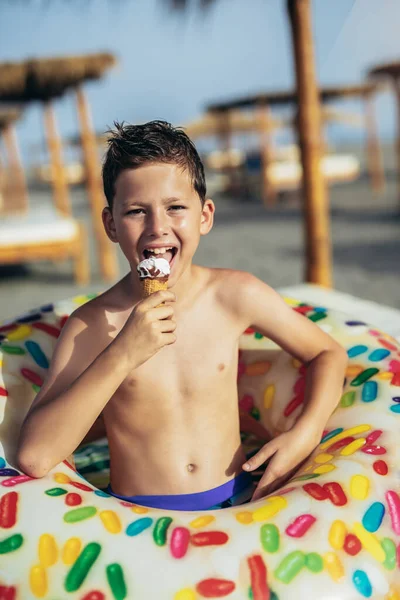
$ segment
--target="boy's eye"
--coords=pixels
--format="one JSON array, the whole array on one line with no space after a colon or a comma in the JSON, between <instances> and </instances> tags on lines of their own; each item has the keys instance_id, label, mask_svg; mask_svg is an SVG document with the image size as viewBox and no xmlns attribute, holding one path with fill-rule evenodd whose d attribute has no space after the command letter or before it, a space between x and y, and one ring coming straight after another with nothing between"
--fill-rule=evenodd
<instances>
[{"instance_id":1,"label":"boy's eye","mask_svg":"<svg viewBox=\"0 0 400 600\"><path fill-rule=\"evenodd\" d=\"M140 212L144 212L143 209L139 209L140 208L136 209L131 209L127 212L128 216L130 214L139 214Z\"/></svg>"},{"instance_id":2,"label":"boy's eye","mask_svg":"<svg viewBox=\"0 0 400 600\"><path fill-rule=\"evenodd\" d=\"M178 210L179 209L184 209L185 207L181 205L172 205L170 208Z\"/></svg>"}]
</instances>

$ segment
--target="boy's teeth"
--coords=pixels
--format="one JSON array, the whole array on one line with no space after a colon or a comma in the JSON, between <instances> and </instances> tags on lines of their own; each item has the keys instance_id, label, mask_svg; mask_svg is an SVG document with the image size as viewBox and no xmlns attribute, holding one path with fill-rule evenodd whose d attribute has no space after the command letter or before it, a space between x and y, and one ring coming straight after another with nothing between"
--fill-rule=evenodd
<instances>
[{"instance_id":1,"label":"boy's teeth","mask_svg":"<svg viewBox=\"0 0 400 600\"><path fill-rule=\"evenodd\" d=\"M147 249L147 251L156 254L165 254L167 251L173 249L171 248L159 248L155 249Z\"/></svg>"}]
</instances>

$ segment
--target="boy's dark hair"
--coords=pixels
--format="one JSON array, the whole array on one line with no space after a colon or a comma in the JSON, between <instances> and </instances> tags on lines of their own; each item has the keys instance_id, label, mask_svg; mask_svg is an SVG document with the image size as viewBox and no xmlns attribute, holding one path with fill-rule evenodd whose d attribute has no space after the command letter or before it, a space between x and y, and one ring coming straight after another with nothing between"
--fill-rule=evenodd
<instances>
[{"instance_id":1,"label":"boy's dark hair","mask_svg":"<svg viewBox=\"0 0 400 600\"><path fill-rule=\"evenodd\" d=\"M176 164L188 170L195 190L199 196L203 206L206 195L206 187L203 164L193 143L182 129L173 127L170 123L159 120L155 120L141 125L129 125L122 123L114 122L115 129L109 131L108 148L103 165L102 171L104 191L110 209L112 209L115 192L115 183L118 176L124 169L134 169L149 163L163 163Z\"/></svg>"}]
</instances>

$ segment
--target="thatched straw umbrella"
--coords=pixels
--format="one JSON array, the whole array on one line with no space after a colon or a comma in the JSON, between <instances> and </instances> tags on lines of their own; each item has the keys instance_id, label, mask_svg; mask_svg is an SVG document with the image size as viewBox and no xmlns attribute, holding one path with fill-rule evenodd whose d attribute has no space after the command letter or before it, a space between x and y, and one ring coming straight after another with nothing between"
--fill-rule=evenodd
<instances>
[{"instance_id":1,"label":"thatched straw umbrella","mask_svg":"<svg viewBox=\"0 0 400 600\"><path fill-rule=\"evenodd\" d=\"M106 279L113 280L117 274L117 266L115 254L106 237L101 223L101 209L104 204L96 144L91 123L89 107L82 88L83 82L101 78L107 69L114 65L116 61L113 55L106 53L31 60L20 63L0 63L0 102L7 102L11 101L24 103L38 101L44 103L44 118L46 135L52 164L55 202L60 212L69 215L70 209L67 184L63 164L60 136L57 129L52 101L70 90L75 90L77 98L77 105L86 170L88 193L91 206L96 239L98 245L101 270Z\"/></svg>"},{"instance_id":2,"label":"thatched straw umbrella","mask_svg":"<svg viewBox=\"0 0 400 600\"><path fill-rule=\"evenodd\" d=\"M286 0L288 13L291 29L297 88L299 104L298 133L303 171L303 182L305 207L306 281L323 285L328 287L332 286L332 269L331 246L327 189L320 167L322 155L321 112L316 79L314 52L311 18L311 0ZM171 6L178 9L183 9L190 4L188 0L165 0ZM205 7L218 0L198 0Z\"/></svg>"},{"instance_id":3,"label":"thatched straw umbrella","mask_svg":"<svg viewBox=\"0 0 400 600\"><path fill-rule=\"evenodd\" d=\"M7 157L7 173L1 174L5 182L5 186L1 185L0 192L2 201L0 203L0 212L25 212L27 209L27 191L25 175L20 156L14 124L22 115L22 109L9 107L0 109L0 134L3 139Z\"/></svg>"},{"instance_id":4,"label":"thatched straw umbrella","mask_svg":"<svg viewBox=\"0 0 400 600\"><path fill-rule=\"evenodd\" d=\"M385 78L390 80L395 94L397 109L397 126L398 128L396 144L397 152L397 162L398 184L398 196L400 202L400 61L377 65L369 71L369 76L375 78Z\"/></svg>"}]
</instances>

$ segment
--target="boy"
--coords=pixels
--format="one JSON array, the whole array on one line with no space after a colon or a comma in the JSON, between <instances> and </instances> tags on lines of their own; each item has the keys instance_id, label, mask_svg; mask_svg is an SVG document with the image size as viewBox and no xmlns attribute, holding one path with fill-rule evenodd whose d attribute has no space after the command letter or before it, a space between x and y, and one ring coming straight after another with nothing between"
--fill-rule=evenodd
<instances>
[{"instance_id":1,"label":"boy","mask_svg":"<svg viewBox=\"0 0 400 600\"><path fill-rule=\"evenodd\" d=\"M111 137L103 168L104 191L109 205L103 211L103 223L110 241L119 244L129 263L131 272L109 290L76 310L68 320L59 339L46 381L26 417L21 431L18 458L22 471L39 478L74 451L102 412L110 449L110 492L117 497L153 507L187 510L203 510L262 497L281 484L319 443L324 426L340 399L347 355L335 341L307 319L288 308L278 294L251 274L234 270L207 268L191 264L200 239L212 229L215 207L211 199L207 199L203 167L195 147L183 132L160 120L137 126L117 125ZM292 429L269 442L246 465L240 439L237 385L238 338L249 325L278 343L281 347L308 365L305 409ZM136 266L144 259L159 256L170 262L169 288L143 299ZM254 493L249 473L269 459L269 464Z\"/></svg>"}]
</instances>

